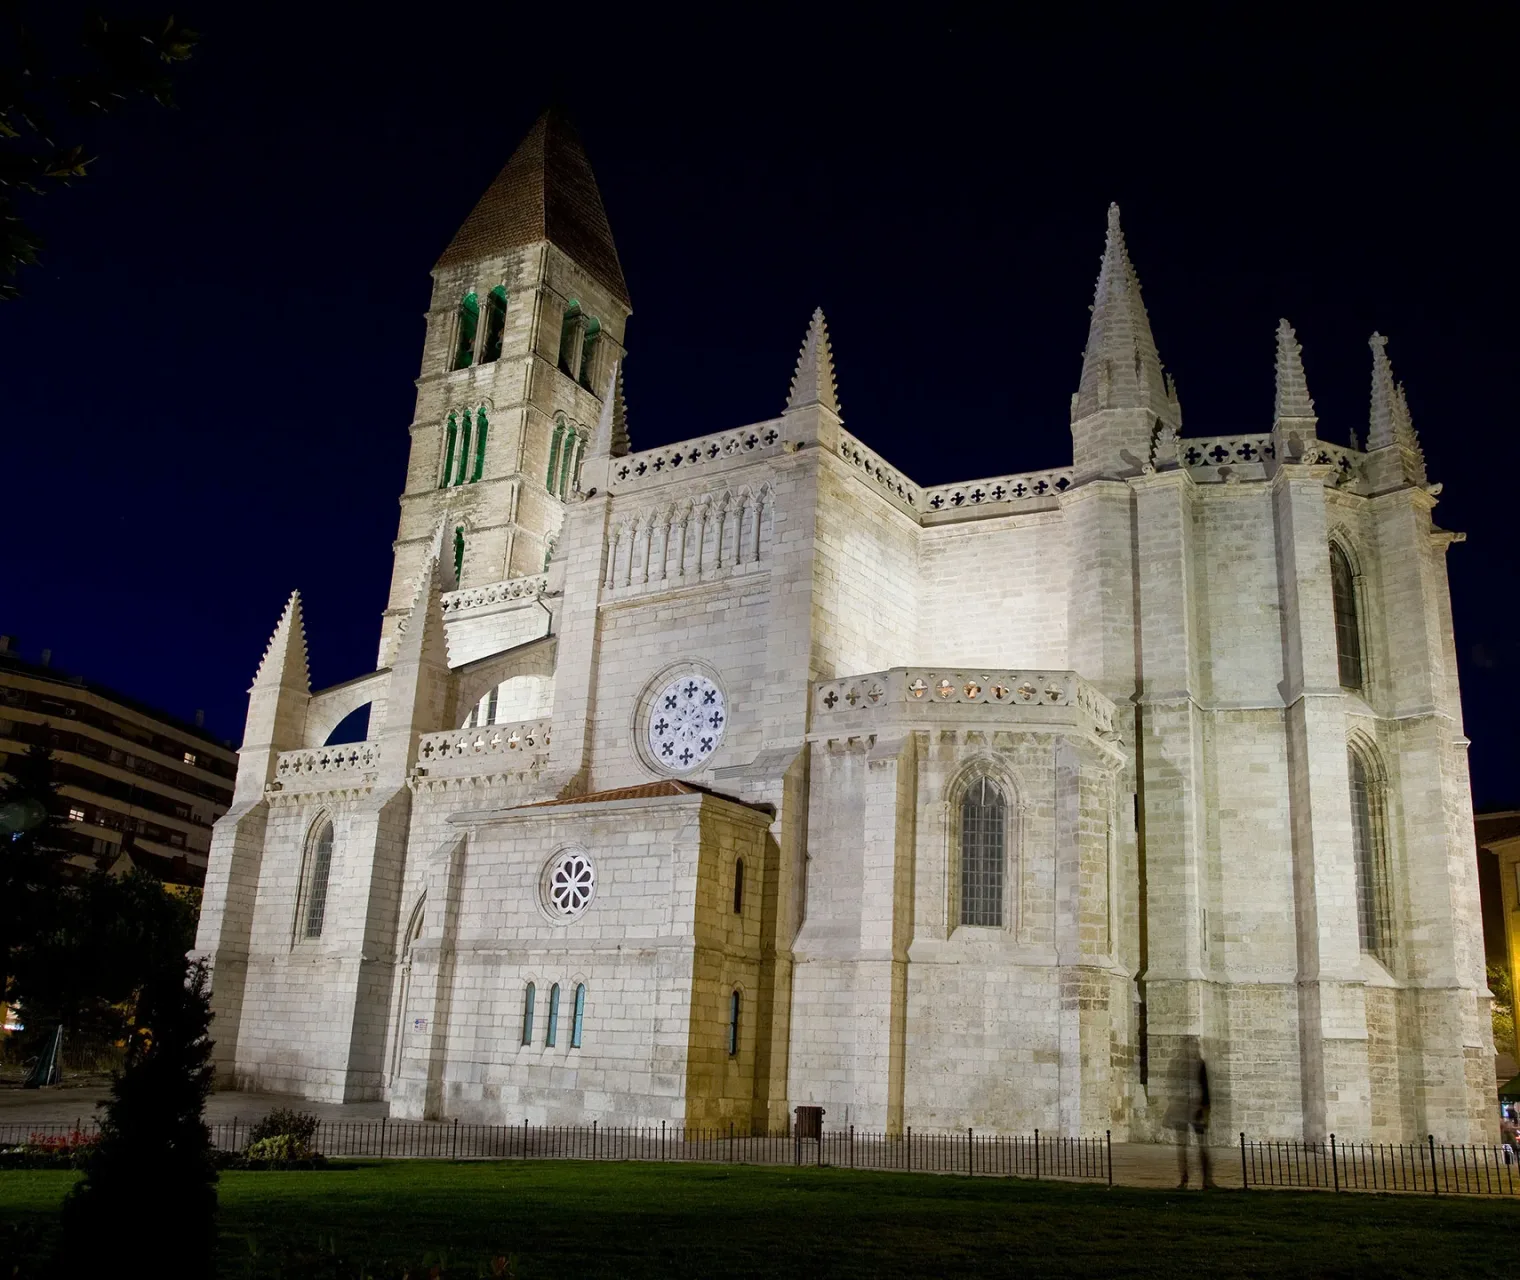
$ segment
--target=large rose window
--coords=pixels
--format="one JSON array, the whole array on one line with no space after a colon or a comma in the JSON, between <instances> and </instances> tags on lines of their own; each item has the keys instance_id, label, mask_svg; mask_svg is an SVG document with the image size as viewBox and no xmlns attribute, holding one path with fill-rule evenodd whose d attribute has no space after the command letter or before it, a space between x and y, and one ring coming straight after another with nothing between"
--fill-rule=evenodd
<instances>
[{"instance_id":1,"label":"large rose window","mask_svg":"<svg viewBox=\"0 0 1520 1280\"><path fill-rule=\"evenodd\" d=\"M648 713L647 742L654 761L667 770L680 773L689 772L701 766L716 750L726 725L726 709L723 692L710 679L697 674L686 674L670 682L653 699Z\"/></svg>"}]
</instances>

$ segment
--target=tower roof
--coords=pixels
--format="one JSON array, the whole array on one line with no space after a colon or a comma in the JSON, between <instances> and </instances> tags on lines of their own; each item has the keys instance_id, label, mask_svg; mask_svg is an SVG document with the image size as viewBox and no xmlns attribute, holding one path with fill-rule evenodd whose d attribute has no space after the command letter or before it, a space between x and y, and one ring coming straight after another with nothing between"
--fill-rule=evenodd
<instances>
[{"instance_id":1,"label":"tower roof","mask_svg":"<svg viewBox=\"0 0 1520 1280\"><path fill-rule=\"evenodd\" d=\"M1071 409L1073 422L1105 408L1145 408L1176 425L1180 418L1175 399L1167 385L1135 273L1123 237L1117 204L1109 205L1106 242L1097 283L1079 387Z\"/></svg>"},{"instance_id":2,"label":"tower roof","mask_svg":"<svg viewBox=\"0 0 1520 1280\"><path fill-rule=\"evenodd\" d=\"M514 248L546 240L553 243L627 305L632 306L607 217L591 166L574 128L563 115L551 108L543 113L473 209L435 265L440 268L494 256Z\"/></svg>"}]
</instances>

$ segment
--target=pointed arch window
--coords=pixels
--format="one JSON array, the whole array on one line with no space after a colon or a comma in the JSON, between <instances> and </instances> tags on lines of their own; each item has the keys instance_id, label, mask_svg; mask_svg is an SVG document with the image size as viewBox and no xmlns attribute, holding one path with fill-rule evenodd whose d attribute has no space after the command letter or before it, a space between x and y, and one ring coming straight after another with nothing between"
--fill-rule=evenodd
<instances>
[{"instance_id":1,"label":"pointed arch window","mask_svg":"<svg viewBox=\"0 0 1520 1280\"><path fill-rule=\"evenodd\" d=\"M1004 921L1004 892L1007 806L1001 789L992 778L980 776L971 780L962 795L960 809L960 883L959 924L972 926L1001 927Z\"/></svg>"},{"instance_id":2,"label":"pointed arch window","mask_svg":"<svg viewBox=\"0 0 1520 1280\"><path fill-rule=\"evenodd\" d=\"M585 321L580 302L572 297L567 304L562 321L559 362L560 369L573 379L579 380L581 356L583 352Z\"/></svg>"},{"instance_id":3,"label":"pointed arch window","mask_svg":"<svg viewBox=\"0 0 1520 1280\"><path fill-rule=\"evenodd\" d=\"M1342 547L1332 541L1330 547L1331 579L1340 686L1347 689L1358 690L1363 689L1364 673L1355 577L1350 558Z\"/></svg>"},{"instance_id":4,"label":"pointed arch window","mask_svg":"<svg viewBox=\"0 0 1520 1280\"><path fill-rule=\"evenodd\" d=\"M560 985L556 983L551 986L546 1024L546 1031L545 1046L552 1048L556 1045L560 998Z\"/></svg>"},{"instance_id":5,"label":"pointed arch window","mask_svg":"<svg viewBox=\"0 0 1520 1280\"><path fill-rule=\"evenodd\" d=\"M475 425L476 430L473 469L470 475L470 482L479 481L482 477L485 459L489 423L484 405L477 410Z\"/></svg>"},{"instance_id":6,"label":"pointed arch window","mask_svg":"<svg viewBox=\"0 0 1520 1280\"><path fill-rule=\"evenodd\" d=\"M1348 753L1353 845L1355 864L1359 938L1361 949L1387 964L1391 964L1393 933L1384 797L1379 774L1372 762L1357 746L1351 746Z\"/></svg>"},{"instance_id":7,"label":"pointed arch window","mask_svg":"<svg viewBox=\"0 0 1520 1280\"><path fill-rule=\"evenodd\" d=\"M448 417L446 429L444 459L439 487L448 487L452 482L458 434L457 414L451 411Z\"/></svg>"},{"instance_id":8,"label":"pointed arch window","mask_svg":"<svg viewBox=\"0 0 1520 1280\"><path fill-rule=\"evenodd\" d=\"M522 1025L522 1045L531 1045L533 1036L534 1011L536 991L534 983L528 982L525 991Z\"/></svg>"},{"instance_id":9,"label":"pointed arch window","mask_svg":"<svg viewBox=\"0 0 1520 1280\"><path fill-rule=\"evenodd\" d=\"M596 375L596 360L601 332L600 321L594 317L589 317L585 322L578 382L586 389L594 390L594 379Z\"/></svg>"},{"instance_id":10,"label":"pointed arch window","mask_svg":"<svg viewBox=\"0 0 1520 1280\"><path fill-rule=\"evenodd\" d=\"M556 491L561 500L565 500L571 492L578 473L581 456L584 450L584 439L579 432L572 428L568 430L561 458L560 474Z\"/></svg>"},{"instance_id":11,"label":"pointed arch window","mask_svg":"<svg viewBox=\"0 0 1520 1280\"><path fill-rule=\"evenodd\" d=\"M586 991L585 983L577 984L574 999L571 1040L571 1048L579 1049L582 1044Z\"/></svg>"},{"instance_id":12,"label":"pointed arch window","mask_svg":"<svg viewBox=\"0 0 1520 1280\"><path fill-rule=\"evenodd\" d=\"M552 494L557 492L556 485L560 456L569 428L563 419L558 419L553 432L546 476L546 489Z\"/></svg>"},{"instance_id":13,"label":"pointed arch window","mask_svg":"<svg viewBox=\"0 0 1520 1280\"><path fill-rule=\"evenodd\" d=\"M504 285L496 285L486 297L485 329L480 362L487 363L497 361L502 355L507 305L507 292Z\"/></svg>"},{"instance_id":14,"label":"pointed arch window","mask_svg":"<svg viewBox=\"0 0 1520 1280\"><path fill-rule=\"evenodd\" d=\"M468 473L471 450L473 418L467 407L461 414L461 429L457 465L454 470L452 484L457 485L465 483Z\"/></svg>"},{"instance_id":15,"label":"pointed arch window","mask_svg":"<svg viewBox=\"0 0 1520 1280\"><path fill-rule=\"evenodd\" d=\"M309 846L308 865L302 897L300 916L302 937L309 940L320 938L324 927L334 840L332 820L324 819L315 830Z\"/></svg>"},{"instance_id":16,"label":"pointed arch window","mask_svg":"<svg viewBox=\"0 0 1520 1280\"><path fill-rule=\"evenodd\" d=\"M472 291L463 298L458 311L456 344L452 366L454 370L467 368L473 363L476 338L479 325L479 301L476 293Z\"/></svg>"}]
</instances>

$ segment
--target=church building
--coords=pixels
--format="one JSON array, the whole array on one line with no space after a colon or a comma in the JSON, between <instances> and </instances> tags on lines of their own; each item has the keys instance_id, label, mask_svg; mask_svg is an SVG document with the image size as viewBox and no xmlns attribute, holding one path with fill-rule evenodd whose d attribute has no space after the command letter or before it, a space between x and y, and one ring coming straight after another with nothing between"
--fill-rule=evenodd
<instances>
[{"instance_id":1,"label":"church building","mask_svg":"<svg viewBox=\"0 0 1520 1280\"><path fill-rule=\"evenodd\" d=\"M1460 537L1432 523L1437 496L1383 337L1372 335L1369 426L1349 447L1321 439L1294 329L1277 323L1275 404L1240 404L1255 432L1183 436L1178 390L1163 369L1114 206L1071 409L1071 464L923 487L846 428L823 314L814 311L789 383L776 371L776 418L636 451L620 379L631 300L596 181L572 126L552 111L540 118L437 261L376 669L313 693L299 595L292 594L253 681L232 807L215 827L196 954L212 966L217 1071L225 1086L388 1103L390 1116L502 1123L786 1127L796 1106L824 1106L829 1127L1162 1136L1173 1066L1196 1045L1209 1065L1215 1132L1256 1137L1491 1140L1494 1063L1445 552ZM368 741L328 746L339 722L368 705Z\"/></svg>"}]
</instances>

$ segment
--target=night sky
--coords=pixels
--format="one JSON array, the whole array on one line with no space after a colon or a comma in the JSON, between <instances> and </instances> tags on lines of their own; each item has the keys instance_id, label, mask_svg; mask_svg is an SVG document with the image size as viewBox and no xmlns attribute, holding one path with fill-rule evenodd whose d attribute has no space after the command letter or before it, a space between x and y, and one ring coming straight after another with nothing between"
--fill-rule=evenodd
<instances>
[{"instance_id":1,"label":"night sky","mask_svg":"<svg viewBox=\"0 0 1520 1280\"><path fill-rule=\"evenodd\" d=\"M1259 28L1076 27L1048 35L971 16L900 21L863 8L849 25L792 16L707 27L614 26L587 6L410 9L404 26L378 6L349 13L218 4L177 9L205 38L179 80L179 110L140 107L90 135L100 157L87 181L34 206L50 248L19 302L0 303L0 466L6 479L0 629L62 666L240 738L247 685L288 592L302 589L316 688L373 669L433 262L544 105L560 103L576 121L597 174L634 302L626 377L635 449L776 415L812 307L826 309L847 427L922 484L1069 462L1069 418L1109 200L1118 201L1163 360L1179 381L1186 436L1270 430L1276 319L1296 325L1325 438L1366 432L1371 331L1385 332L1435 479L1446 485L1435 519L1470 536L1449 554L1476 803L1481 810L1519 805L1515 627L1515 217L1500 196L1514 182L1515 114L1501 33L1484 25L1397 27L1387 15L1342 44L1317 43L1284 12Z\"/></svg>"}]
</instances>

